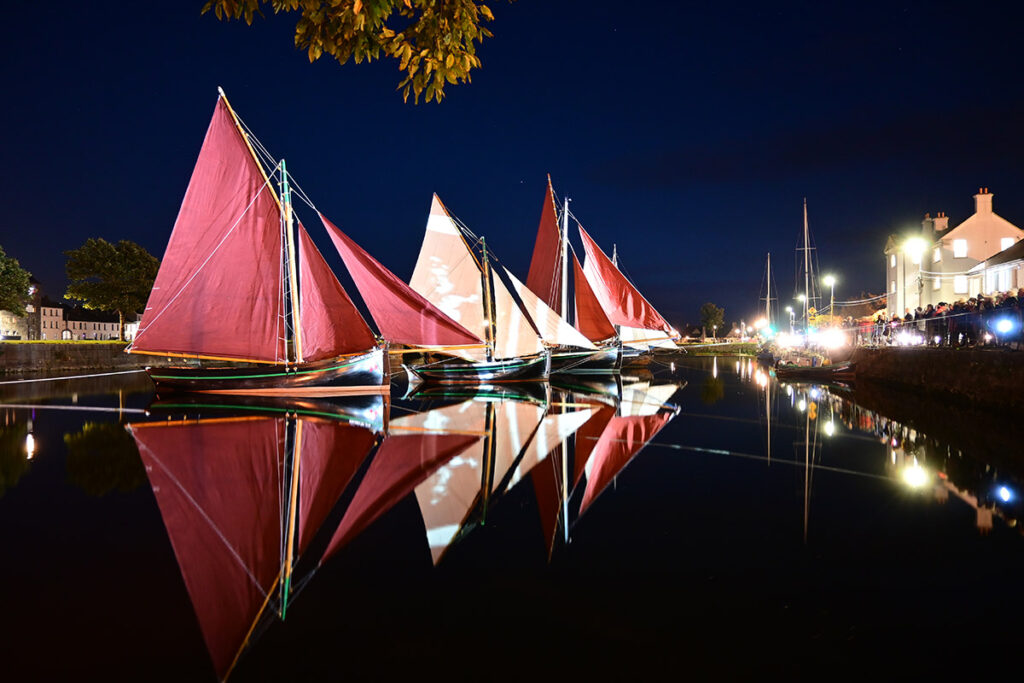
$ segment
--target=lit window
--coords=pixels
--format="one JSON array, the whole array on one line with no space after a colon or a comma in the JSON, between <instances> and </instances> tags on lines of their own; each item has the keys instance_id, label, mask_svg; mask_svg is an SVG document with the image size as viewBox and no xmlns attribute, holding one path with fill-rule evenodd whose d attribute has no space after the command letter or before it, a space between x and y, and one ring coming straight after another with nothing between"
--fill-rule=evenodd
<instances>
[{"instance_id":1,"label":"lit window","mask_svg":"<svg viewBox=\"0 0 1024 683\"><path fill-rule=\"evenodd\" d=\"M933 290L939 290L941 287L941 278L937 277L933 277Z\"/></svg>"},{"instance_id":2,"label":"lit window","mask_svg":"<svg viewBox=\"0 0 1024 683\"><path fill-rule=\"evenodd\" d=\"M890 258L890 267L896 268L896 255L892 254Z\"/></svg>"},{"instance_id":3,"label":"lit window","mask_svg":"<svg viewBox=\"0 0 1024 683\"><path fill-rule=\"evenodd\" d=\"M953 245L954 257L959 258L963 258L967 257L967 241L964 239L957 239L953 241Z\"/></svg>"},{"instance_id":4,"label":"lit window","mask_svg":"<svg viewBox=\"0 0 1024 683\"><path fill-rule=\"evenodd\" d=\"M896 283L894 279L891 283L890 288L890 292L896 293Z\"/></svg>"},{"instance_id":5,"label":"lit window","mask_svg":"<svg viewBox=\"0 0 1024 683\"><path fill-rule=\"evenodd\" d=\"M1011 277L1012 273L1011 269L1007 268L999 271L998 274L998 287L999 291L1008 291L1011 287Z\"/></svg>"},{"instance_id":6,"label":"lit window","mask_svg":"<svg viewBox=\"0 0 1024 683\"><path fill-rule=\"evenodd\" d=\"M933 263L937 263L941 262L941 247L936 247L933 252Z\"/></svg>"},{"instance_id":7,"label":"lit window","mask_svg":"<svg viewBox=\"0 0 1024 683\"><path fill-rule=\"evenodd\" d=\"M954 276L953 290L955 294L966 294L968 290L967 276L963 275Z\"/></svg>"},{"instance_id":8,"label":"lit window","mask_svg":"<svg viewBox=\"0 0 1024 683\"><path fill-rule=\"evenodd\" d=\"M1014 238L1010 237L1003 237L1000 242L1000 247L1001 251L1005 250L1014 244L1015 242Z\"/></svg>"}]
</instances>

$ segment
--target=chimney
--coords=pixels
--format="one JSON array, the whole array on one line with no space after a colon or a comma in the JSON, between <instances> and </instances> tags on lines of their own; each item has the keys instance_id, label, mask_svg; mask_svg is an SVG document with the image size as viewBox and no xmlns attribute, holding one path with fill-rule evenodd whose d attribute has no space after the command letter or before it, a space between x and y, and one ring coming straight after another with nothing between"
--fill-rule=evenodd
<instances>
[{"instance_id":1,"label":"chimney","mask_svg":"<svg viewBox=\"0 0 1024 683\"><path fill-rule=\"evenodd\" d=\"M988 192L988 188L980 188L978 193L974 197L976 201L976 214L987 214L992 213L992 199L993 195Z\"/></svg>"},{"instance_id":2,"label":"chimney","mask_svg":"<svg viewBox=\"0 0 1024 683\"><path fill-rule=\"evenodd\" d=\"M926 213L922 221L921 234L924 239L929 242L934 241L934 219L931 218L930 213Z\"/></svg>"},{"instance_id":3,"label":"chimney","mask_svg":"<svg viewBox=\"0 0 1024 683\"><path fill-rule=\"evenodd\" d=\"M933 220L933 225L936 236L939 236L944 231L948 230L949 224L949 219L945 212L938 212L937 216Z\"/></svg>"}]
</instances>

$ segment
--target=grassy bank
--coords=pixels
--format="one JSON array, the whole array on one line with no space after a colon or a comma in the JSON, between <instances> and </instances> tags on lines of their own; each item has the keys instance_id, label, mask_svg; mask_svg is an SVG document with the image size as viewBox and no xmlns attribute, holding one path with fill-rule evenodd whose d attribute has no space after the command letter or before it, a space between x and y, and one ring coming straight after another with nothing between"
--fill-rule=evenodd
<instances>
[{"instance_id":1,"label":"grassy bank","mask_svg":"<svg viewBox=\"0 0 1024 683\"><path fill-rule=\"evenodd\" d=\"M754 342L736 342L722 343L724 342L710 343L702 343L686 344L681 347L689 354L697 356L713 356L720 355L737 356L754 356L757 352L757 344Z\"/></svg>"}]
</instances>

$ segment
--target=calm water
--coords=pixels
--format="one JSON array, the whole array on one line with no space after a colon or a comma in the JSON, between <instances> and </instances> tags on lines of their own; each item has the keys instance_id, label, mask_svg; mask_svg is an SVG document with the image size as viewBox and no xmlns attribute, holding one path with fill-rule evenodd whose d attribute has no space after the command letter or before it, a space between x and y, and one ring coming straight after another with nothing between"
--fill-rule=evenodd
<instances>
[{"instance_id":1,"label":"calm water","mask_svg":"<svg viewBox=\"0 0 1024 683\"><path fill-rule=\"evenodd\" d=\"M515 396L434 396L396 400L389 411L374 402L277 405L154 404L147 378L136 375L0 389L0 582L3 598L3 667L8 680L214 680L231 670L230 681L407 677L470 680L549 678L746 677L772 672L832 678L838 674L942 672L957 664L983 670L1015 670L1022 635L1024 544L1019 524L1024 478L1023 429L1018 420L863 387L855 391L779 384L745 358L685 358L612 383L564 386ZM299 453L294 539L298 550L284 622L278 616L295 453Z\"/></svg>"}]
</instances>

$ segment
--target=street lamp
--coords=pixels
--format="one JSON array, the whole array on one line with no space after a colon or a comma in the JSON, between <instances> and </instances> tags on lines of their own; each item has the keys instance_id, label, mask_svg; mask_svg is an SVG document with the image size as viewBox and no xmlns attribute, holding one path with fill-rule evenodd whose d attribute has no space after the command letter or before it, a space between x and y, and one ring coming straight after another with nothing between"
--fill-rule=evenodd
<instances>
[{"instance_id":1,"label":"street lamp","mask_svg":"<svg viewBox=\"0 0 1024 683\"><path fill-rule=\"evenodd\" d=\"M905 292L906 278L906 258L909 254L913 263L918 266L918 297L917 306L919 307L921 303L921 260L928 243L921 237L910 237L904 243L902 249L904 253L903 263L904 267L904 271L902 281L904 309L909 309L906 300Z\"/></svg>"},{"instance_id":2,"label":"street lamp","mask_svg":"<svg viewBox=\"0 0 1024 683\"><path fill-rule=\"evenodd\" d=\"M834 324L835 311L834 313L834 286L836 282L836 278L830 274L823 277L823 282L825 285L830 287L830 306L829 311L831 320Z\"/></svg>"}]
</instances>

